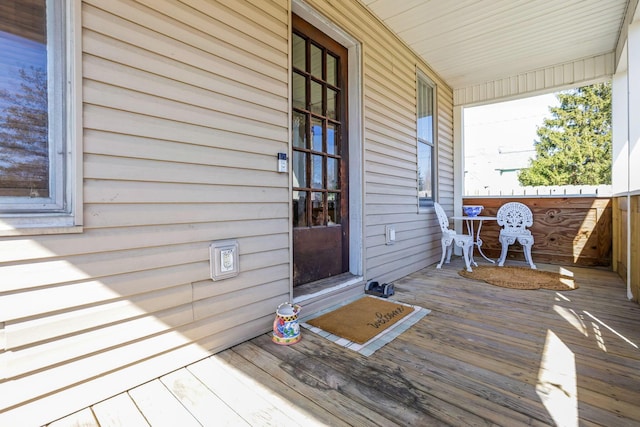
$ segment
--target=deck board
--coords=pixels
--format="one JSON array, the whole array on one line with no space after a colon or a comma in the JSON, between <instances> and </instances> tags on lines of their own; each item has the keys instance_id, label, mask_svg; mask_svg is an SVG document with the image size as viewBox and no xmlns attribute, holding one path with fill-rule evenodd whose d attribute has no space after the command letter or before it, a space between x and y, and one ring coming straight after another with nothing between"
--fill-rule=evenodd
<instances>
[{"instance_id":1,"label":"deck board","mask_svg":"<svg viewBox=\"0 0 640 427\"><path fill-rule=\"evenodd\" d=\"M80 420L102 426L117 425L117 401L124 411L137 411L138 420L160 427L173 417L208 426L211 422L260 426L329 425L404 425L493 425L514 426L576 425L585 426L607 425L625 426L640 425L640 305L627 300L624 284L615 273L601 269L564 267L574 273L581 288L567 292L510 290L459 277L462 264L458 258L440 270L431 266L395 282L396 300L429 308L431 313L387 345L368 357L336 345L303 328L301 342L291 346L276 346L267 333L111 399L109 408L104 401L59 421L57 425L72 425ZM542 269L558 269L550 265L537 265Z\"/></svg>"}]
</instances>

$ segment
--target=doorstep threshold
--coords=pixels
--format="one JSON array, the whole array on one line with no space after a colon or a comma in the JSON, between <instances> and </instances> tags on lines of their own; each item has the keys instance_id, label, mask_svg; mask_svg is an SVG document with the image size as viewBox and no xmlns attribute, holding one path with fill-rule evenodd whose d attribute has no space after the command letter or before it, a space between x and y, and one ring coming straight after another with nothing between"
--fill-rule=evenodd
<instances>
[{"instance_id":1,"label":"doorstep threshold","mask_svg":"<svg viewBox=\"0 0 640 427\"><path fill-rule=\"evenodd\" d=\"M341 289L365 282L363 276L357 276L347 272L342 274L323 279L294 287L293 292L293 302L298 303L340 290Z\"/></svg>"}]
</instances>

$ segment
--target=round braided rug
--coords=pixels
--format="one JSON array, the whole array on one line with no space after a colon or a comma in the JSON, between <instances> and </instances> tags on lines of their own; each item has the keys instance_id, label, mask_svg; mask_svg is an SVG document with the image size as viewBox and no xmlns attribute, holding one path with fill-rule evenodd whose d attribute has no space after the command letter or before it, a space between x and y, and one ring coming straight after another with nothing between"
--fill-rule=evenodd
<instances>
[{"instance_id":1,"label":"round braided rug","mask_svg":"<svg viewBox=\"0 0 640 427\"><path fill-rule=\"evenodd\" d=\"M558 291L565 291L577 289L579 287L573 277L567 276L554 272L544 271L521 267L478 266L473 268L472 273L462 269L458 274L464 277L484 281L493 285L507 288L529 290L542 289L546 289Z\"/></svg>"}]
</instances>

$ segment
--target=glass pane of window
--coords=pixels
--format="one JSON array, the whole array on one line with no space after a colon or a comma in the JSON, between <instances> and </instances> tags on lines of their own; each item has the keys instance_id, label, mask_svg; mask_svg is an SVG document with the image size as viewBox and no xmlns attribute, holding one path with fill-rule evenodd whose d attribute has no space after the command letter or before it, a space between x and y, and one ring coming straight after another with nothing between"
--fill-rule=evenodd
<instances>
[{"instance_id":1,"label":"glass pane of window","mask_svg":"<svg viewBox=\"0 0 640 427\"><path fill-rule=\"evenodd\" d=\"M6 11L8 15L1 18L3 26L0 36L0 197L47 198L51 196L49 130L48 115L49 111L47 53L46 8L45 0L33 0L28 7L13 6L11 1ZM17 13L10 13L16 7Z\"/></svg>"},{"instance_id":2,"label":"glass pane of window","mask_svg":"<svg viewBox=\"0 0 640 427\"><path fill-rule=\"evenodd\" d=\"M306 175L307 168L306 164L307 154L303 152L293 151L293 160L292 164L293 172L293 187L308 187L307 182L307 173Z\"/></svg>"},{"instance_id":3,"label":"glass pane of window","mask_svg":"<svg viewBox=\"0 0 640 427\"><path fill-rule=\"evenodd\" d=\"M293 191L293 227L303 227L308 225L307 218L307 205L306 203L309 193L304 191Z\"/></svg>"},{"instance_id":4,"label":"glass pane of window","mask_svg":"<svg viewBox=\"0 0 640 427\"><path fill-rule=\"evenodd\" d=\"M338 138L337 140L338 132L338 126L333 124L328 123L327 126L327 146L326 153L336 155L338 151Z\"/></svg>"},{"instance_id":5,"label":"glass pane of window","mask_svg":"<svg viewBox=\"0 0 640 427\"><path fill-rule=\"evenodd\" d=\"M417 125L418 129L418 138L423 141L433 143L433 88L425 82L419 79L418 84L418 100L417 117L418 121Z\"/></svg>"},{"instance_id":6,"label":"glass pane of window","mask_svg":"<svg viewBox=\"0 0 640 427\"><path fill-rule=\"evenodd\" d=\"M328 54L326 58L327 62L327 75L326 80L330 85L337 86L337 58L329 54Z\"/></svg>"},{"instance_id":7,"label":"glass pane of window","mask_svg":"<svg viewBox=\"0 0 640 427\"><path fill-rule=\"evenodd\" d=\"M418 199L420 208L430 205L434 198L435 178L435 138L434 107L435 87L426 78L419 76L417 87L417 110L418 162L417 166L418 172Z\"/></svg>"},{"instance_id":8,"label":"glass pane of window","mask_svg":"<svg viewBox=\"0 0 640 427\"><path fill-rule=\"evenodd\" d=\"M319 155L312 155L311 174L311 188L322 189L323 187L323 156Z\"/></svg>"},{"instance_id":9,"label":"glass pane of window","mask_svg":"<svg viewBox=\"0 0 640 427\"><path fill-rule=\"evenodd\" d=\"M331 190L335 190L339 189L339 163L338 159L327 157L327 189Z\"/></svg>"},{"instance_id":10,"label":"glass pane of window","mask_svg":"<svg viewBox=\"0 0 640 427\"><path fill-rule=\"evenodd\" d=\"M312 150L322 152L323 150L323 136L322 121L318 119L312 118L311 123L312 121L312 130L311 128L312 136Z\"/></svg>"},{"instance_id":11,"label":"glass pane of window","mask_svg":"<svg viewBox=\"0 0 640 427\"><path fill-rule=\"evenodd\" d=\"M306 51L306 45L305 40L298 35L294 34L293 36L292 47L293 67L297 68L303 71L306 71L305 67Z\"/></svg>"},{"instance_id":12,"label":"glass pane of window","mask_svg":"<svg viewBox=\"0 0 640 427\"><path fill-rule=\"evenodd\" d=\"M325 225L326 223L324 207L323 193L319 192L313 192L311 201L312 205L312 225L314 226Z\"/></svg>"},{"instance_id":13,"label":"glass pane of window","mask_svg":"<svg viewBox=\"0 0 640 427\"><path fill-rule=\"evenodd\" d=\"M418 187L420 203L420 206L425 206L426 199L433 200L433 178L432 161L433 147L420 141L418 144Z\"/></svg>"},{"instance_id":14,"label":"glass pane of window","mask_svg":"<svg viewBox=\"0 0 640 427\"><path fill-rule=\"evenodd\" d=\"M342 223L341 222L340 209L340 193L328 193L328 203L327 201L328 209L328 225L333 225Z\"/></svg>"},{"instance_id":15,"label":"glass pane of window","mask_svg":"<svg viewBox=\"0 0 640 427\"><path fill-rule=\"evenodd\" d=\"M299 148L307 148L306 125L306 115L298 112L293 111L292 138L293 146Z\"/></svg>"},{"instance_id":16,"label":"glass pane of window","mask_svg":"<svg viewBox=\"0 0 640 427\"><path fill-rule=\"evenodd\" d=\"M322 79L322 50L315 45L311 43L310 67L310 71L311 75L319 79Z\"/></svg>"},{"instance_id":17,"label":"glass pane of window","mask_svg":"<svg viewBox=\"0 0 640 427\"><path fill-rule=\"evenodd\" d=\"M306 97L305 82L306 80L304 76L298 73L294 72L292 85L293 105L294 108L306 109Z\"/></svg>"},{"instance_id":18,"label":"glass pane of window","mask_svg":"<svg viewBox=\"0 0 640 427\"><path fill-rule=\"evenodd\" d=\"M337 117L337 92L331 89L327 89L327 110L326 114L328 118L335 120Z\"/></svg>"},{"instance_id":19,"label":"glass pane of window","mask_svg":"<svg viewBox=\"0 0 640 427\"><path fill-rule=\"evenodd\" d=\"M322 85L316 82L312 81L311 84L310 105L309 107L310 111L316 114L321 115L323 114L322 95Z\"/></svg>"}]
</instances>

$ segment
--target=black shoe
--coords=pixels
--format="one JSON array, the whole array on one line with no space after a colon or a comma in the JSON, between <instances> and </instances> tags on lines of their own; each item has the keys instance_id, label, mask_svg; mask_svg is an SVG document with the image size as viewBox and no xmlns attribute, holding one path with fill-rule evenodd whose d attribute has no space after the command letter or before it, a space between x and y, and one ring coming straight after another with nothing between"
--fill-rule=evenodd
<instances>
[{"instance_id":1,"label":"black shoe","mask_svg":"<svg viewBox=\"0 0 640 427\"><path fill-rule=\"evenodd\" d=\"M380 297L387 298L395 293L393 284L380 284L376 281L369 281L365 286L365 293L367 294L374 295Z\"/></svg>"}]
</instances>

